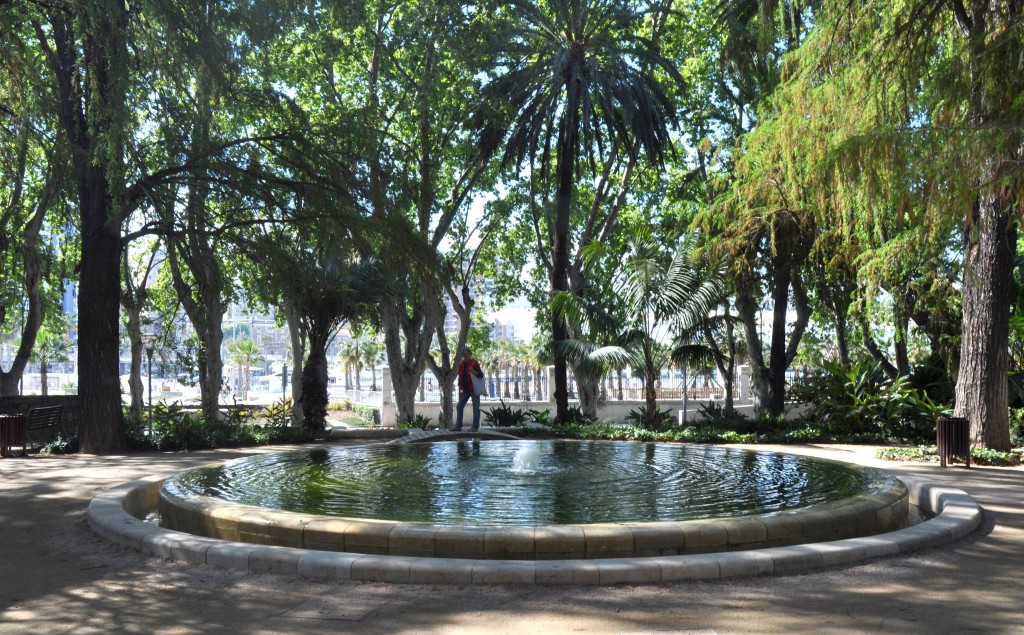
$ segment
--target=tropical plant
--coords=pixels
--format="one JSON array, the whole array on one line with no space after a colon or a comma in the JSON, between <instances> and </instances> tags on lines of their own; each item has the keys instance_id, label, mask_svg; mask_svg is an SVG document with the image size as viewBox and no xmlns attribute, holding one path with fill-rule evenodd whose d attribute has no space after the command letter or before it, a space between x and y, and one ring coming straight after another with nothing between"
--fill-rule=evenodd
<instances>
[{"instance_id":1,"label":"tropical plant","mask_svg":"<svg viewBox=\"0 0 1024 635\"><path fill-rule=\"evenodd\" d=\"M329 402L327 349L345 322L355 319L365 319L372 314L376 299L380 297L381 283L375 261L359 259L356 245L372 238L373 230L358 225L357 218L345 225L336 217L322 217L319 223L319 231L308 240L290 241L276 227L251 245L252 257L261 259L265 268L264 284L293 307L295 317L307 339L309 352L302 373L302 398L303 424L313 435L325 429L326 409ZM352 233L360 229L364 230L358 238Z\"/></svg>"},{"instance_id":2,"label":"tropical plant","mask_svg":"<svg viewBox=\"0 0 1024 635\"><path fill-rule=\"evenodd\" d=\"M485 150L492 152L504 141L503 163L520 166L528 157L532 173L549 174L549 164L554 163L555 191L553 217L549 219L550 260L548 264L553 294L569 291L570 222L577 176L584 158L594 172L597 153L611 148L634 155L642 148L653 163L661 165L671 144L670 124L675 122L675 109L654 73L658 68L681 83L681 76L651 41L639 35L645 14L630 4L606 0L552 0L542 3L515 0L512 5L522 20L496 53L494 67L503 71L485 86L485 95L495 110L482 127ZM568 371L564 353L555 351L555 397L558 420L568 418ZM552 338L556 344L570 337L563 317L552 316Z\"/></svg>"},{"instance_id":3,"label":"tropical plant","mask_svg":"<svg viewBox=\"0 0 1024 635\"><path fill-rule=\"evenodd\" d=\"M426 430L432 427L432 419L424 415L418 413L410 418L403 418L398 421L398 428L403 429L417 429Z\"/></svg>"},{"instance_id":4,"label":"tropical plant","mask_svg":"<svg viewBox=\"0 0 1024 635\"><path fill-rule=\"evenodd\" d=\"M655 405L652 409L648 409L647 406L642 406L629 412L625 418L626 422L644 429L654 431L659 431L668 429L676 425L676 416L671 409L661 410L659 406Z\"/></svg>"},{"instance_id":5,"label":"tropical plant","mask_svg":"<svg viewBox=\"0 0 1024 635\"><path fill-rule=\"evenodd\" d=\"M704 428L715 429L720 427L733 426L737 424L744 423L748 418L741 413L724 407L712 401L703 405L698 411L697 423L699 428Z\"/></svg>"},{"instance_id":6,"label":"tropical plant","mask_svg":"<svg viewBox=\"0 0 1024 635\"><path fill-rule=\"evenodd\" d=\"M936 417L947 412L947 407L936 403L925 394L911 387L908 376L899 376L893 380L886 374L878 361L867 358L845 366L826 360L818 371L805 375L791 387L792 397L807 404L809 408L804 417L809 420L818 422L834 434L859 434L879 432L893 438L905 438L931 433Z\"/></svg>"},{"instance_id":7,"label":"tropical plant","mask_svg":"<svg viewBox=\"0 0 1024 635\"><path fill-rule=\"evenodd\" d=\"M500 405L491 407L485 414L485 420L496 427L513 427L521 425L530 420L530 415L526 410L512 408L506 405L503 400L500 400Z\"/></svg>"},{"instance_id":8,"label":"tropical plant","mask_svg":"<svg viewBox=\"0 0 1024 635\"><path fill-rule=\"evenodd\" d=\"M262 410L261 415L268 425L275 427L282 427L290 425L292 418L292 410L293 406L290 398L284 398L273 403L267 406Z\"/></svg>"},{"instance_id":9,"label":"tropical plant","mask_svg":"<svg viewBox=\"0 0 1024 635\"><path fill-rule=\"evenodd\" d=\"M573 342L568 345L580 358L584 352L590 360L604 363L602 371L630 361L642 369L645 381L645 413L656 418L656 386L662 366L659 356L661 349L659 342L672 325L682 338L720 321L720 317L710 315L711 311L720 301L724 288L718 272L701 272L689 262L694 243L692 238L681 241L671 253L667 253L649 230L641 228L628 238L626 251L612 281L612 288L621 305L618 309L619 320L581 303L573 294L560 293L553 298L552 307L556 314L567 316L573 324L600 323L605 325L597 330L605 334L610 332L610 327L619 329L615 344L599 346L595 343ZM698 350L710 357L708 349L678 342L672 354L678 360L695 360ZM595 243L586 250L588 259L605 258L612 254L608 247ZM656 427L659 421L652 419L649 424Z\"/></svg>"},{"instance_id":10,"label":"tropical plant","mask_svg":"<svg viewBox=\"0 0 1024 635\"><path fill-rule=\"evenodd\" d=\"M550 410L542 410L528 409L526 412L532 421L543 426L549 426L552 422L552 416Z\"/></svg>"}]
</instances>

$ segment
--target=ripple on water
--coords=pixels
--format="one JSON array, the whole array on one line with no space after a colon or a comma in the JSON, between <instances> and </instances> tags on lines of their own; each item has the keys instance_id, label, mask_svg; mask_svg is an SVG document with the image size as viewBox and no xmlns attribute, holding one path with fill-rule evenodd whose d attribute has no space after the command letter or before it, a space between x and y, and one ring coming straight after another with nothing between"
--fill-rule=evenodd
<instances>
[{"instance_id":1,"label":"ripple on water","mask_svg":"<svg viewBox=\"0 0 1024 635\"><path fill-rule=\"evenodd\" d=\"M531 525L684 520L776 512L834 501L892 483L893 478L881 471L792 455L696 445L557 441L459 441L453 442L328 448L242 458L217 467L192 470L175 476L164 485L174 493L203 495L254 506L323 515L460 525ZM536 462L528 470L514 467L517 451L536 448Z\"/></svg>"}]
</instances>

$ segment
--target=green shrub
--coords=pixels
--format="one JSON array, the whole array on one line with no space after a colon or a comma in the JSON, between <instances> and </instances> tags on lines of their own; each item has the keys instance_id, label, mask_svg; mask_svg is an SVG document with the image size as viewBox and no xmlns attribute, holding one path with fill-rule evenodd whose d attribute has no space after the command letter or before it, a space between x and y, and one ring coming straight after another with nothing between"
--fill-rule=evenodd
<instances>
[{"instance_id":1,"label":"green shrub","mask_svg":"<svg viewBox=\"0 0 1024 635\"><path fill-rule=\"evenodd\" d=\"M293 406L291 398L286 398L273 403L263 409L261 415L268 425L275 427L282 427L290 425L292 420L292 412Z\"/></svg>"},{"instance_id":2,"label":"green shrub","mask_svg":"<svg viewBox=\"0 0 1024 635\"><path fill-rule=\"evenodd\" d=\"M526 411L532 421L545 426L550 426L553 420L551 411L547 410L535 410L529 409Z\"/></svg>"},{"instance_id":3,"label":"green shrub","mask_svg":"<svg viewBox=\"0 0 1024 635\"><path fill-rule=\"evenodd\" d=\"M935 447L919 446L914 447L887 447L877 449L875 454L877 458L884 460L895 461L919 461L932 462L937 460Z\"/></svg>"},{"instance_id":4,"label":"green shrub","mask_svg":"<svg viewBox=\"0 0 1024 635\"><path fill-rule=\"evenodd\" d=\"M339 402L336 401L327 403L326 410L331 411L343 411L345 412L353 410L353 403L350 399L346 398Z\"/></svg>"},{"instance_id":5,"label":"green shrub","mask_svg":"<svg viewBox=\"0 0 1024 635\"><path fill-rule=\"evenodd\" d=\"M77 436L72 436L64 439L63 435L58 435L55 439L44 445L40 450L40 454L53 455L76 454L78 450L78 440Z\"/></svg>"},{"instance_id":6,"label":"green shrub","mask_svg":"<svg viewBox=\"0 0 1024 635\"><path fill-rule=\"evenodd\" d=\"M911 387L909 378L902 376L894 380L887 377L879 363L869 358L847 366L825 361L819 371L804 377L792 387L791 397L808 404L810 408L805 417L818 423L835 435L877 433L891 439L921 438L932 433L934 419L946 411L946 407L934 401L924 392Z\"/></svg>"},{"instance_id":7,"label":"green shrub","mask_svg":"<svg viewBox=\"0 0 1024 635\"><path fill-rule=\"evenodd\" d=\"M938 458L936 446L918 446L914 447L895 447L879 448L876 452L876 457L884 460L903 461L938 462ZM1002 466L1015 466L1021 463L1022 457L1019 451L1002 452L985 448L971 447L971 463L979 465Z\"/></svg>"},{"instance_id":8,"label":"green shrub","mask_svg":"<svg viewBox=\"0 0 1024 635\"><path fill-rule=\"evenodd\" d=\"M562 425L581 424L583 425L596 423L596 418L589 415L578 406L573 406L568 408L567 413L567 421L561 423Z\"/></svg>"},{"instance_id":9,"label":"green shrub","mask_svg":"<svg viewBox=\"0 0 1024 635\"><path fill-rule=\"evenodd\" d=\"M663 431L675 426L676 422L676 417L671 409L662 410L656 403L649 412L645 405L630 411L625 418L626 422L643 429L653 431Z\"/></svg>"},{"instance_id":10,"label":"green shrub","mask_svg":"<svg viewBox=\"0 0 1024 635\"><path fill-rule=\"evenodd\" d=\"M357 404L351 404L351 411L369 424L378 425L380 424L380 413L378 409L372 406L369 406Z\"/></svg>"},{"instance_id":11,"label":"green shrub","mask_svg":"<svg viewBox=\"0 0 1024 635\"><path fill-rule=\"evenodd\" d=\"M741 424L748 421L748 417L737 411L726 412L724 405L720 405L712 401L699 408L697 412L700 418L695 422L699 428L727 428L734 429L737 424Z\"/></svg>"},{"instance_id":12,"label":"green shrub","mask_svg":"<svg viewBox=\"0 0 1024 635\"><path fill-rule=\"evenodd\" d=\"M1024 447L1024 408L1010 408L1009 414L1011 442L1014 447Z\"/></svg>"},{"instance_id":13,"label":"green shrub","mask_svg":"<svg viewBox=\"0 0 1024 635\"><path fill-rule=\"evenodd\" d=\"M153 435L148 435L145 430L129 431L128 440L130 448L138 450L149 450L180 451L286 443L298 443L310 441L312 437L306 429L296 427L248 424L242 425L228 425L224 423L209 423L204 419L184 413L182 417L158 422L154 415Z\"/></svg>"},{"instance_id":14,"label":"green shrub","mask_svg":"<svg viewBox=\"0 0 1024 635\"><path fill-rule=\"evenodd\" d=\"M499 400L501 405L492 407L484 416L486 421L496 427L513 427L522 425L530 419L530 415L524 410L520 409L514 409L505 405L504 400Z\"/></svg>"},{"instance_id":15,"label":"green shrub","mask_svg":"<svg viewBox=\"0 0 1024 635\"><path fill-rule=\"evenodd\" d=\"M437 427L431 425L432 419L421 414L415 414L413 417L400 419L397 424L399 429L419 429L424 430Z\"/></svg>"}]
</instances>

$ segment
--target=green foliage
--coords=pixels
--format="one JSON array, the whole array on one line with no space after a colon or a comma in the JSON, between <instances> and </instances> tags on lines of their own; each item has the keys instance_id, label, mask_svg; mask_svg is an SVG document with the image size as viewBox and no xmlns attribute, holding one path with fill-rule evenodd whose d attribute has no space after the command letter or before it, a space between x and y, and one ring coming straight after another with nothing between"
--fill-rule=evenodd
<instances>
[{"instance_id":1,"label":"green foliage","mask_svg":"<svg viewBox=\"0 0 1024 635\"><path fill-rule=\"evenodd\" d=\"M531 415L527 411L520 409L514 409L506 405L503 400L500 400L501 406L494 406L484 414L485 421L496 427L513 427L522 425L530 420Z\"/></svg>"},{"instance_id":2,"label":"green foliage","mask_svg":"<svg viewBox=\"0 0 1024 635\"><path fill-rule=\"evenodd\" d=\"M541 425L548 426L552 425L553 418L550 410L538 410L528 409L526 412L533 421Z\"/></svg>"},{"instance_id":3,"label":"green foliage","mask_svg":"<svg viewBox=\"0 0 1024 635\"><path fill-rule=\"evenodd\" d=\"M350 407L351 411L367 423L374 425L379 425L380 421L380 412L376 407L357 404L351 404Z\"/></svg>"},{"instance_id":4,"label":"green foliage","mask_svg":"<svg viewBox=\"0 0 1024 635\"><path fill-rule=\"evenodd\" d=\"M259 425L252 423L253 413L241 410L235 423L210 423L196 413L188 412L179 403L167 404L154 404L152 437L144 427L131 427L128 432L129 447L138 450L157 450L186 451L227 447L240 447L281 443L298 443L310 441L312 437L306 430L282 425Z\"/></svg>"},{"instance_id":5,"label":"green foliage","mask_svg":"<svg viewBox=\"0 0 1024 635\"><path fill-rule=\"evenodd\" d=\"M650 410L645 405L630 411L625 418L626 422L646 430L657 431L665 430L675 426L676 422L676 416L671 409L661 410L657 404Z\"/></svg>"},{"instance_id":6,"label":"green foliage","mask_svg":"<svg viewBox=\"0 0 1024 635\"><path fill-rule=\"evenodd\" d=\"M978 465L1003 466L1013 466L1020 465L1022 461L1022 454L1020 450L1003 451L999 451L981 447L971 447L971 463Z\"/></svg>"},{"instance_id":7,"label":"green foliage","mask_svg":"<svg viewBox=\"0 0 1024 635\"><path fill-rule=\"evenodd\" d=\"M275 427L282 427L290 425L292 418L292 414L293 406L291 398L286 398L273 403L262 410L261 415L266 421L267 425Z\"/></svg>"},{"instance_id":8,"label":"green foliage","mask_svg":"<svg viewBox=\"0 0 1024 635\"><path fill-rule=\"evenodd\" d=\"M566 424L570 425L575 424L591 424L596 422L596 418L588 414L579 407L577 406L571 406L567 411Z\"/></svg>"},{"instance_id":9,"label":"green foliage","mask_svg":"<svg viewBox=\"0 0 1024 635\"><path fill-rule=\"evenodd\" d=\"M1011 408L1009 412L1009 416L1011 439L1012 445L1019 448L1024 446L1024 409L1020 408Z\"/></svg>"},{"instance_id":10,"label":"green foliage","mask_svg":"<svg viewBox=\"0 0 1024 635\"><path fill-rule=\"evenodd\" d=\"M891 461L916 461L933 462L938 460L935 451L935 447L920 446L908 447L896 446L898 447L891 447L879 448L875 454L876 458Z\"/></svg>"},{"instance_id":11,"label":"green foliage","mask_svg":"<svg viewBox=\"0 0 1024 635\"><path fill-rule=\"evenodd\" d=\"M726 427L746 422L749 418L738 411L726 412L725 407L714 402L710 401L705 404L698 409L699 418L695 422L701 427L708 427L713 428Z\"/></svg>"},{"instance_id":12,"label":"green foliage","mask_svg":"<svg viewBox=\"0 0 1024 635\"><path fill-rule=\"evenodd\" d=\"M432 418L426 416L418 413L413 416L414 417L400 419L397 424L399 429L416 429L425 430L438 427L436 425L432 425Z\"/></svg>"},{"instance_id":13,"label":"green foliage","mask_svg":"<svg viewBox=\"0 0 1024 635\"><path fill-rule=\"evenodd\" d=\"M837 435L818 427L799 422L788 428L771 426L766 422L746 431L732 430L716 430L691 426L681 429L677 427L659 431L651 430L642 427L603 423L574 423L556 428L558 436L569 438L598 439L630 441L712 443L751 444L800 444L812 442L824 442L862 444L878 444L889 442L881 434Z\"/></svg>"},{"instance_id":14,"label":"green foliage","mask_svg":"<svg viewBox=\"0 0 1024 635\"><path fill-rule=\"evenodd\" d=\"M60 455L77 453L78 449L78 441L77 436L71 436L67 439L62 435L58 435L55 439L44 445L40 450L40 454L51 455Z\"/></svg>"},{"instance_id":15,"label":"green foliage","mask_svg":"<svg viewBox=\"0 0 1024 635\"><path fill-rule=\"evenodd\" d=\"M818 422L831 432L838 434L880 433L893 438L909 438L930 432L935 418L946 411L944 406L935 402L921 391L911 388L906 375L890 380L876 361L867 359L845 367L833 362L824 362L819 370L800 379L792 389L792 397L811 406L805 418Z\"/></svg>"},{"instance_id":16,"label":"green foliage","mask_svg":"<svg viewBox=\"0 0 1024 635\"><path fill-rule=\"evenodd\" d=\"M936 446L917 446L915 447L895 447L879 448L876 452L876 457L880 459L894 461L939 462ZM1020 465L1022 461L1022 453L1020 449L1007 452L997 451L986 448L971 447L971 463L977 465L1000 466L1013 466Z\"/></svg>"}]
</instances>

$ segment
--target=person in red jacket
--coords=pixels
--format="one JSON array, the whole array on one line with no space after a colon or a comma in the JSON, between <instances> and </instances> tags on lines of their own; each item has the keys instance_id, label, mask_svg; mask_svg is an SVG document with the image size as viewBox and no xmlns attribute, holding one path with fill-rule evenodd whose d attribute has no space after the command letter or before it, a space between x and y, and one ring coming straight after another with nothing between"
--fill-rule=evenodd
<instances>
[{"instance_id":1,"label":"person in red jacket","mask_svg":"<svg viewBox=\"0 0 1024 635\"><path fill-rule=\"evenodd\" d=\"M473 404L473 418L472 431L479 431L480 417L480 393L475 392L473 377L482 379L484 374L478 361L474 359L472 351L468 346L462 350L463 359L458 368L458 379L459 397L457 407L455 430L463 430L463 410L467 402L472 398Z\"/></svg>"}]
</instances>

